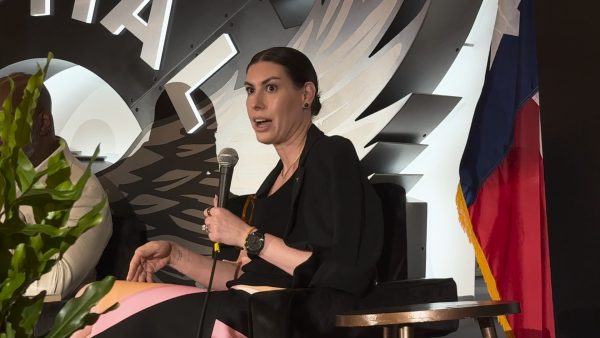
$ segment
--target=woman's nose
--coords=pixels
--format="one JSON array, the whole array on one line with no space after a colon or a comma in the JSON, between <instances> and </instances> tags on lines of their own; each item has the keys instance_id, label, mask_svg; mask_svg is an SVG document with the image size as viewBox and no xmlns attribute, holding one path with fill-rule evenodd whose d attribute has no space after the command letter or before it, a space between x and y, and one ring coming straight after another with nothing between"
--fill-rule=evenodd
<instances>
[{"instance_id":1,"label":"woman's nose","mask_svg":"<svg viewBox=\"0 0 600 338\"><path fill-rule=\"evenodd\" d=\"M260 110L264 108L264 98L262 94L258 91L257 91L252 94L254 95L249 96L248 99L250 107L254 110Z\"/></svg>"}]
</instances>

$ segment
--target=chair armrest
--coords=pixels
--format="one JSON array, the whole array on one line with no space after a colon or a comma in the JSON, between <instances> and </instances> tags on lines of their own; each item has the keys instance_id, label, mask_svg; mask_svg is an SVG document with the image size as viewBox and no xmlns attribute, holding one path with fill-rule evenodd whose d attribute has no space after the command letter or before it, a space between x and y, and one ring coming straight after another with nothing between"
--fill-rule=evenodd
<instances>
[{"instance_id":1,"label":"chair armrest","mask_svg":"<svg viewBox=\"0 0 600 338\"><path fill-rule=\"evenodd\" d=\"M445 279L419 279L392 281L379 284L367 295L360 300L355 310L361 310L368 311L378 309L378 310L414 304L458 301L456 284L452 278ZM431 337L446 335L457 330L459 324L458 320L449 320L440 322L422 323L414 325L415 331L420 335Z\"/></svg>"},{"instance_id":2,"label":"chair armrest","mask_svg":"<svg viewBox=\"0 0 600 338\"><path fill-rule=\"evenodd\" d=\"M384 327L388 335L396 335L399 330L401 337L414 337L416 331L421 323L429 323L447 321L454 321L467 318L475 318L479 323L483 338L497 338L493 317L501 315L520 313L519 303L512 301L467 301L439 302L408 305L378 309L353 311L336 316L336 325L343 327Z\"/></svg>"},{"instance_id":3,"label":"chair armrest","mask_svg":"<svg viewBox=\"0 0 600 338\"><path fill-rule=\"evenodd\" d=\"M364 297L359 302L357 309L374 308L385 306L395 306L424 303L452 301L458 300L456 284L452 278L444 279L416 279L392 281L378 284Z\"/></svg>"}]
</instances>

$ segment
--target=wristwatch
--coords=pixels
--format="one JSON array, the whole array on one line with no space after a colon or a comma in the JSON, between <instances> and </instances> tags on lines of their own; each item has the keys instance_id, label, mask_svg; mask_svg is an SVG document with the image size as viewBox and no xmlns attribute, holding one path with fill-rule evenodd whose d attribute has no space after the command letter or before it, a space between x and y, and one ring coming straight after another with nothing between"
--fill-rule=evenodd
<instances>
[{"instance_id":1,"label":"wristwatch","mask_svg":"<svg viewBox=\"0 0 600 338\"><path fill-rule=\"evenodd\" d=\"M265 236L263 232L257 230L249 234L247 237L244 245L244 249L246 250L249 257L253 258L259 255L264 246Z\"/></svg>"}]
</instances>

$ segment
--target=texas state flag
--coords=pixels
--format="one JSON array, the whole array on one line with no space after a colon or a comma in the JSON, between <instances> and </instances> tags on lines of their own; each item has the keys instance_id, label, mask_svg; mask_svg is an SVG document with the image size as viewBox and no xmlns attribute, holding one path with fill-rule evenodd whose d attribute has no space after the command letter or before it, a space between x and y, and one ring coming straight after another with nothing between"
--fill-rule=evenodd
<instances>
[{"instance_id":1,"label":"texas state flag","mask_svg":"<svg viewBox=\"0 0 600 338\"><path fill-rule=\"evenodd\" d=\"M457 202L462 224L475 248L477 260L487 285L491 298L497 300L515 300L521 303L521 314L500 318L500 322L509 337L524 338L554 338L555 336L545 201L543 160L542 156L535 35L533 21L533 0L500 0L490 55L490 65L473 119L465 150L460 165L460 184L457 195Z\"/></svg>"}]
</instances>

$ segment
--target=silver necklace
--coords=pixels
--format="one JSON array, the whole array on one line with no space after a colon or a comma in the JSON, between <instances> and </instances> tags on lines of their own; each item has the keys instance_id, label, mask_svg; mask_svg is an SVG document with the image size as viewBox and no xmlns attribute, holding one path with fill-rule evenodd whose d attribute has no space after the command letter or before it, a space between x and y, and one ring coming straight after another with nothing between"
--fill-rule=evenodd
<instances>
[{"instance_id":1,"label":"silver necklace","mask_svg":"<svg viewBox=\"0 0 600 338\"><path fill-rule=\"evenodd\" d=\"M297 158L290 164L287 170L285 170L282 168L280 175L283 179L285 179L289 173L292 168L294 168L295 164L298 162L300 157L302 153L302 151L301 151Z\"/></svg>"}]
</instances>

